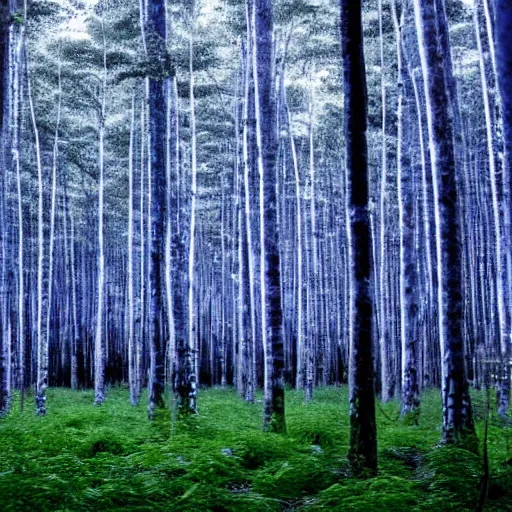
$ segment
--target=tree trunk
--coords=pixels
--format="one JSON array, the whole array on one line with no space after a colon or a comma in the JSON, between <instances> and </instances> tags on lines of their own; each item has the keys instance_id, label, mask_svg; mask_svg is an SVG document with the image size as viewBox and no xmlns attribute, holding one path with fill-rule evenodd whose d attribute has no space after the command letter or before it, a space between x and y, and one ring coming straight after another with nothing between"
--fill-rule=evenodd
<instances>
[{"instance_id":1,"label":"tree trunk","mask_svg":"<svg viewBox=\"0 0 512 512\"><path fill-rule=\"evenodd\" d=\"M272 42L273 32L273 16L271 0L254 0L254 34L253 57L255 92L256 132L260 181L261 300L265 365L264 412L263 426L265 431L285 432L284 354L282 322L280 261L277 222L276 163L277 148L276 115L272 70L273 66Z\"/></svg>"},{"instance_id":2,"label":"tree trunk","mask_svg":"<svg viewBox=\"0 0 512 512\"><path fill-rule=\"evenodd\" d=\"M150 187L151 229L149 271L149 284L151 292L149 315L150 367L148 417L153 420L156 409L165 407L163 396L165 376L164 367L165 344L164 333L164 301L162 286L164 279L166 207L166 131L167 119L165 83L164 77L152 76L149 80L149 107ZM161 63L167 62L165 45L166 39L166 8L164 0L148 0L148 20L147 33L149 57ZM169 71L164 68L160 72Z\"/></svg>"},{"instance_id":3,"label":"tree trunk","mask_svg":"<svg viewBox=\"0 0 512 512\"><path fill-rule=\"evenodd\" d=\"M194 368L197 383L199 378L199 341L196 330L196 311L194 306L195 298L195 247L196 225L197 173L197 148L196 125L195 106L194 83L193 54L193 36L191 32L189 44L189 61L190 111L191 145L191 188L190 211L189 238L188 269L188 329L189 345L192 352ZM194 28L190 28L192 33Z\"/></svg>"},{"instance_id":4,"label":"tree trunk","mask_svg":"<svg viewBox=\"0 0 512 512\"><path fill-rule=\"evenodd\" d=\"M504 150L505 158L504 167L505 175L508 180L506 192L509 199L512 198L512 177L512 66L512 4L507 0L495 0L495 12L499 13L496 17L496 61L497 75L500 94L503 128ZM504 362L508 376L510 372L511 346L512 341L509 335L505 341L502 347ZM505 235L509 240L509 244L508 251L510 251L510 241L511 233L506 231ZM506 205L510 209L510 204Z\"/></svg>"},{"instance_id":5,"label":"tree trunk","mask_svg":"<svg viewBox=\"0 0 512 512\"><path fill-rule=\"evenodd\" d=\"M460 234L460 221L458 207L452 120L449 114L449 99L443 57L438 41L439 37L436 15L435 0L414 0L414 6L425 88L434 195L436 243L437 254L439 326L441 354L443 417L443 442L448 443L462 443L475 435L464 357L462 305L462 256Z\"/></svg>"},{"instance_id":6,"label":"tree trunk","mask_svg":"<svg viewBox=\"0 0 512 512\"><path fill-rule=\"evenodd\" d=\"M402 363L401 367L402 383L402 394L401 415L405 421L417 424L419 417L418 352L418 327L419 295L417 269L417 258L415 238L416 227L415 222L415 204L414 169L411 159L412 100L411 81L405 60L405 47L407 43L404 33L406 28L405 23L409 21L405 14L406 6L402 3L400 17L397 11L396 0L393 0L392 6L396 38L398 62L398 102L397 125L398 130L397 151L397 184L399 204L400 264L400 302Z\"/></svg>"},{"instance_id":7,"label":"tree trunk","mask_svg":"<svg viewBox=\"0 0 512 512\"><path fill-rule=\"evenodd\" d=\"M132 110L130 132L129 157L129 171L129 190L128 213L128 257L127 280L127 301L128 343L128 377L130 393L130 401L132 405L136 405L138 401L137 390L135 357L134 306L134 283L133 276L134 272L133 251L133 215L134 205L133 154L135 123L135 94L132 99Z\"/></svg>"},{"instance_id":8,"label":"tree trunk","mask_svg":"<svg viewBox=\"0 0 512 512\"><path fill-rule=\"evenodd\" d=\"M43 207L43 174L39 136L39 132L36 121L34 105L31 88L31 82L30 75L27 69L27 88L31 117L35 140L36 159L38 178L38 260L37 283L37 338L36 393L35 400L36 414L41 415L46 414L46 398L45 394L48 386L48 340L45 331L45 325L43 321L44 313L47 302L47 297L45 296L44 273L44 230Z\"/></svg>"},{"instance_id":9,"label":"tree trunk","mask_svg":"<svg viewBox=\"0 0 512 512\"><path fill-rule=\"evenodd\" d=\"M346 160L349 226L350 276L351 302L350 307L350 358L349 381L350 419L350 437L349 460L353 474L360 476L375 474L377 469L377 447L372 347L372 302L370 280L372 276L370 260L371 242L368 201L368 171L366 131L367 127L367 104L366 77L363 44L361 0L340 0L341 14L341 36L344 77L345 108Z\"/></svg>"},{"instance_id":10,"label":"tree trunk","mask_svg":"<svg viewBox=\"0 0 512 512\"><path fill-rule=\"evenodd\" d=\"M104 234L104 142L105 120L106 96L107 67L106 52L106 42L103 22L102 18L103 48L103 76L101 104L99 115L99 172L98 195L98 262L97 295L96 328L94 346L94 405L101 405L105 399L105 342L103 328L103 318L105 278Z\"/></svg>"}]
</instances>

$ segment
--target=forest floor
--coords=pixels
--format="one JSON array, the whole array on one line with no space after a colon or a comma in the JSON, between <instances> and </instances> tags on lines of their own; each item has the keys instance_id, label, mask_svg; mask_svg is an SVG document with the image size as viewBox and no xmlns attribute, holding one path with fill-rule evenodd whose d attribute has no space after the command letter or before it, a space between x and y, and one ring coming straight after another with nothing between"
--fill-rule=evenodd
<instances>
[{"instance_id":1,"label":"forest floor","mask_svg":"<svg viewBox=\"0 0 512 512\"><path fill-rule=\"evenodd\" d=\"M92 391L48 390L49 412L45 418L33 415L31 396L27 398L25 410L21 414L17 397L11 414L0 422L0 512L177 511L269 511L418 512L473 511L478 498L483 465L481 458L465 450L439 446L441 415L439 392L434 390L423 395L420 426L406 426L397 421L398 402L378 406L379 476L368 480L356 480L348 476L346 458L348 439L348 400L346 387L317 389L314 401L304 406L301 392L291 391L287 394L287 436L261 433L261 403L249 404L239 399L232 390L213 389L200 391L200 415L181 423L173 422L170 413L150 424L146 418L145 396L138 408L129 406L128 390L113 388L103 406L94 408ZM512 512L512 428L504 428L493 418L489 434L491 479L485 511ZM474 396L479 440L483 440L482 395Z\"/></svg>"}]
</instances>

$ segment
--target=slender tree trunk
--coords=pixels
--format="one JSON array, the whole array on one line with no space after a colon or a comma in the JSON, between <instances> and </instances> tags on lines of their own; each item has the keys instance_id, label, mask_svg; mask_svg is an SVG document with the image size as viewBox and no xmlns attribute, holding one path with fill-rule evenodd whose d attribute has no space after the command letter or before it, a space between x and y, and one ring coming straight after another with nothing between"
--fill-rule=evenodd
<instances>
[{"instance_id":1,"label":"slender tree trunk","mask_svg":"<svg viewBox=\"0 0 512 512\"><path fill-rule=\"evenodd\" d=\"M145 203L144 199L145 195L145 180L147 168L145 155L146 139L146 118L145 113L146 109L145 102L142 101L140 111L140 127L141 131L140 136L140 208L139 212L140 218L139 234L140 238L140 259L139 278L140 284L139 307L138 311L139 317L139 332L136 338L134 370L135 374L135 392L138 401L140 397L142 389L142 368L143 344L146 333L145 324L146 310L145 305L146 283L145 268L146 256L145 233Z\"/></svg>"},{"instance_id":2,"label":"slender tree trunk","mask_svg":"<svg viewBox=\"0 0 512 512\"><path fill-rule=\"evenodd\" d=\"M254 34L253 57L255 92L256 132L260 181L261 303L265 365L264 408L264 431L285 432L284 354L282 322L280 261L277 222L276 169L277 142L275 101L272 76L273 60L272 50L273 24L272 4L270 0L254 0Z\"/></svg>"},{"instance_id":3,"label":"slender tree trunk","mask_svg":"<svg viewBox=\"0 0 512 512\"><path fill-rule=\"evenodd\" d=\"M133 169L135 124L135 94L132 99L132 111L130 131L129 160L129 190L128 213L128 257L127 280L127 305L128 313L127 317L128 327L128 376L130 392L130 401L132 405L136 405L138 401L136 375L135 355L134 304L134 281L133 276L134 272L133 251L133 222L134 200L134 173Z\"/></svg>"},{"instance_id":4,"label":"slender tree trunk","mask_svg":"<svg viewBox=\"0 0 512 512\"><path fill-rule=\"evenodd\" d=\"M169 190L169 220L171 224L171 250L170 258L172 290L172 301L177 359L177 370L174 380L174 389L177 401L178 414L182 416L197 413L197 385L194 360L187 333L187 303L186 296L188 289L188 279L185 242L185 231L181 219L185 218L184 209L184 202L180 196L182 192L182 183L180 173L179 136L179 123L176 109L176 122L174 134L174 158L175 168L171 170L170 180L168 184ZM174 78L174 86L175 105L177 105L177 82Z\"/></svg>"},{"instance_id":5,"label":"slender tree trunk","mask_svg":"<svg viewBox=\"0 0 512 512\"><path fill-rule=\"evenodd\" d=\"M24 27L21 27L20 34L16 47L15 57L15 73L13 79L13 117L12 140L12 155L14 167L16 171L18 218L18 324L17 334L18 346L18 363L17 367L18 373L17 378L18 384L21 394L21 409L23 412L25 385L25 366L26 362L25 353L25 344L26 340L25 325L25 278L24 274L25 270L24 263L24 223L21 169L20 140L21 131L20 114L20 107L22 95L22 53L24 37Z\"/></svg>"},{"instance_id":6,"label":"slender tree trunk","mask_svg":"<svg viewBox=\"0 0 512 512\"><path fill-rule=\"evenodd\" d=\"M251 64L255 43L253 39L254 29L253 3L249 0L246 4L247 37L244 67L244 97L243 130L243 185L243 219L246 236L247 252L247 275L249 286L249 297L251 305L249 309L250 321L250 342L251 366L250 370L252 374L251 379L253 388L257 387L256 361L257 355L256 345L257 331L255 281L256 283L255 268L255 249L253 237L252 208L254 193L250 176L255 173L255 161L253 149L254 131L253 119L252 119L254 99L254 68Z\"/></svg>"},{"instance_id":7,"label":"slender tree trunk","mask_svg":"<svg viewBox=\"0 0 512 512\"><path fill-rule=\"evenodd\" d=\"M189 345L193 354L194 370L197 381L199 376L199 356L198 349L199 341L197 337L196 326L196 319L194 303L195 289L195 243L196 221L197 172L197 147L195 106L194 83L193 54L193 36L191 32L189 43L190 103L191 143L191 190L190 213L189 251L188 258L188 327Z\"/></svg>"},{"instance_id":8,"label":"slender tree trunk","mask_svg":"<svg viewBox=\"0 0 512 512\"><path fill-rule=\"evenodd\" d=\"M9 412L11 399L10 378L10 362L8 340L6 333L8 328L5 322L7 316L3 313L7 303L7 281L6 277L7 269L7 261L5 252L8 229L5 204L6 198L5 192L7 171L10 162L11 138L10 127L12 111L12 103L11 90L14 65L14 24L11 20L12 8L10 2L2 1L0 5L0 71L1 75L0 96L0 186L1 190L0 205L1 224L0 229L0 241L2 256L1 281L0 285L4 295L3 302L0 306L1 315L0 326L0 417Z\"/></svg>"},{"instance_id":9,"label":"slender tree trunk","mask_svg":"<svg viewBox=\"0 0 512 512\"><path fill-rule=\"evenodd\" d=\"M304 340L303 296L303 253L302 214L301 180L294 137L292 131L291 115L286 104L287 113L289 138L294 172L295 189L296 211L297 247L297 263L296 267L297 275L297 300L296 304L297 314L297 371L296 386L299 388L304 387L305 371L304 357L305 353Z\"/></svg>"},{"instance_id":10,"label":"slender tree trunk","mask_svg":"<svg viewBox=\"0 0 512 512\"><path fill-rule=\"evenodd\" d=\"M309 330L305 345L306 357L305 402L309 402L313 397L313 391L315 376L315 360L323 365L325 360L323 352L320 346L321 334L321 330L319 310L319 286L317 226L316 211L316 186L314 148L314 130L313 126L314 118L314 65L310 79L310 95L308 108L309 124L309 170L310 192L310 220L311 254L309 278L310 300L311 313L310 324L315 327ZM323 376L324 368L321 372Z\"/></svg>"},{"instance_id":11,"label":"slender tree trunk","mask_svg":"<svg viewBox=\"0 0 512 512\"><path fill-rule=\"evenodd\" d=\"M35 140L36 159L38 178L38 261L37 284L37 337L36 394L35 398L36 414L41 415L46 414L46 398L45 394L48 386L48 340L45 331L45 325L43 321L44 314L47 298L45 295L44 276L44 229L43 206L43 174L39 136L39 132L36 121L34 105L31 88L31 79L27 69L27 88L31 117Z\"/></svg>"},{"instance_id":12,"label":"slender tree trunk","mask_svg":"<svg viewBox=\"0 0 512 512\"><path fill-rule=\"evenodd\" d=\"M173 147L176 143L173 137L173 133L178 133L178 123L179 125L177 94L176 79L167 79L167 116L166 139L166 156L167 202L167 216L165 258L165 276L169 335L167 348L169 365L169 374L172 379L176 371L176 335L173 308L171 265L172 222L171 205L171 199L169 190L172 179L172 173L176 169L179 147Z\"/></svg>"},{"instance_id":13,"label":"slender tree trunk","mask_svg":"<svg viewBox=\"0 0 512 512\"><path fill-rule=\"evenodd\" d=\"M74 215L70 212L70 264L71 286L73 326L73 339L71 349L71 389L78 389L78 346L80 339L80 331L78 322L77 301L76 279L75 242ZM69 210L67 188L65 188L66 214L67 216Z\"/></svg>"},{"instance_id":14,"label":"slender tree trunk","mask_svg":"<svg viewBox=\"0 0 512 512\"><path fill-rule=\"evenodd\" d=\"M101 21L103 38L103 79L101 97L101 105L99 115L99 172L98 195L98 262L97 295L96 328L94 346L94 405L101 405L105 400L105 373L106 343L104 338L103 325L104 318L103 311L104 306L105 270L104 239L104 139L106 107L107 55L103 18Z\"/></svg>"},{"instance_id":15,"label":"slender tree trunk","mask_svg":"<svg viewBox=\"0 0 512 512\"><path fill-rule=\"evenodd\" d=\"M387 127L387 115L385 71L384 46L382 0L379 0L379 28L381 80L382 124L381 135L382 139L381 162L380 201L379 216L380 214L379 235L379 318L380 322L379 337L380 360L381 398L383 402L387 402L391 398L390 394L389 357L389 330L386 312L386 304L389 299L386 270L386 208L387 180L387 137L386 133Z\"/></svg>"},{"instance_id":16,"label":"slender tree trunk","mask_svg":"<svg viewBox=\"0 0 512 512\"><path fill-rule=\"evenodd\" d=\"M436 243L437 252L439 325L441 354L443 413L443 440L447 443L460 443L475 435L464 357L462 325L462 271L460 229L460 221L458 208L455 159L453 141L453 128L448 109L449 101L443 58L438 42L439 38L436 15L435 0L414 0L414 6L419 42L421 61L424 77L434 193Z\"/></svg>"},{"instance_id":17,"label":"slender tree trunk","mask_svg":"<svg viewBox=\"0 0 512 512\"><path fill-rule=\"evenodd\" d=\"M59 55L58 72L58 86L57 109L57 117L55 126L53 152L52 157L52 174L50 216L50 229L48 270L48 306L46 310L46 345L49 347L52 336L51 326L54 280L54 260L55 238L56 209L57 205L57 183L59 140L59 134L61 111L61 98L62 94L61 79L61 64Z\"/></svg>"},{"instance_id":18,"label":"slender tree trunk","mask_svg":"<svg viewBox=\"0 0 512 512\"><path fill-rule=\"evenodd\" d=\"M400 264L400 298L402 362L401 366L402 384L402 398L401 413L404 420L417 424L419 417L418 348L418 329L419 295L417 269L417 258L415 238L415 219L414 168L411 161L411 110L411 81L407 70L405 50L406 40L404 33L405 23L409 21L405 14L406 6L402 2L400 17L397 11L397 1L393 0L392 6L397 46L399 85L397 123L398 132L397 143L397 184L399 204Z\"/></svg>"}]
</instances>

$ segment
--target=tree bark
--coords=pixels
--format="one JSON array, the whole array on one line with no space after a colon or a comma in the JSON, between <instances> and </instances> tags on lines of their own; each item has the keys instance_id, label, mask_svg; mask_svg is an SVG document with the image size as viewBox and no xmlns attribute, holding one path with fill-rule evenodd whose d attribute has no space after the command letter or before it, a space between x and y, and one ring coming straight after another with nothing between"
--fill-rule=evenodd
<instances>
[{"instance_id":1,"label":"tree bark","mask_svg":"<svg viewBox=\"0 0 512 512\"><path fill-rule=\"evenodd\" d=\"M161 409L165 406L163 397L165 376L164 365L165 344L164 333L164 305L162 284L165 278L164 274L166 221L166 131L167 119L165 81L165 76L150 76L149 81L149 107L150 187L151 198L150 203L151 213L150 217L151 228L149 274L149 283L151 292L149 316L150 367L148 418L153 419L157 408ZM161 63L166 63L166 8L164 0L148 0L148 24L147 28L148 50L148 58ZM162 74L167 70L161 69Z\"/></svg>"},{"instance_id":2,"label":"tree bark","mask_svg":"<svg viewBox=\"0 0 512 512\"><path fill-rule=\"evenodd\" d=\"M436 12L435 0L414 0L414 7L425 87L434 196L436 244L437 253L439 326L441 354L443 417L443 439L445 443L456 444L468 441L475 435L464 357L462 305L462 258L458 204L452 118L449 114L449 99L443 57L438 41L439 35L436 16L443 15Z\"/></svg>"},{"instance_id":3,"label":"tree bark","mask_svg":"<svg viewBox=\"0 0 512 512\"><path fill-rule=\"evenodd\" d=\"M354 475L362 476L375 474L377 469L377 446L372 348L372 302L370 281L372 277L370 224L368 202L367 116L367 104L366 75L363 44L361 0L340 0L341 14L341 34L345 105L346 162L349 224L350 278L351 297L350 314L350 358L349 381L350 419L350 436L349 461Z\"/></svg>"},{"instance_id":4,"label":"tree bark","mask_svg":"<svg viewBox=\"0 0 512 512\"><path fill-rule=\"evenodd\" d=\"M497 76L500 94L503 129L504 151L505 156L504 163L505 176L508 180L506 192L510 201L512 197L512 84L512 4L506 0L495 0L495 12L499 13L496 17L495 21L496 25L496 60ZM510 363L512 348L512 340L509 332L508 336L504 341L503 349L507 375L510 375ZM504 235L509 238L509 245L508 249L510 252L510 241L511 233L508 232ZM510 209L510 204L506 205Z\"/></svg>"},{"instance_id":5,"label":"tree bark","mask_svg":"<svg viewBox=\"0 0 512 512\"><path fill-rule=\"evenodd\" d=\"M255 91L256 133L258 152L258 164L260 179L261 300L264 338L265 372L263 429L267 431L286 432L284 378L284 353L282 323L280 260L277 221L276 161L277 151L276 114L272 71L273 67L273 16L271 0L254 0L254 39L253 56Z\"/></svg>"}]
</instances>

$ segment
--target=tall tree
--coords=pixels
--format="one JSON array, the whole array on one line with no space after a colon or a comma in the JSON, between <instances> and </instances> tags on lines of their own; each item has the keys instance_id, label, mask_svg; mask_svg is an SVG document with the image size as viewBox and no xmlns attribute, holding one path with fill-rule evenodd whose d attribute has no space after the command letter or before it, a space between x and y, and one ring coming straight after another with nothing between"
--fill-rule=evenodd
<instances>
[{"instance_id":1,"label":"tall tree","mask_svg":"<svg viewBox=\"0 0 512 512\"><path fill-rule=\"evenodd\" d=\"M382 142L381 163L380 199L379 212L380 216L379 233L379 263L378 274L379 284L378 288L379 294L379 340L380 362L381 392L381 398L384 403L390 400L390 354L389 322L385 322L386 314L386 306L389 296L386 268L386 214L387 206L386 202L388 165L387 164L387 100L385 70L384 36L383 27L383 0L379 0L378 6L379 20L379 41L381 76L382 127L381 132Z\"/></svg>"},{"instance_id":2,"label":"tall tree","mask_svg":"<svg viewBox=\"0 0 512 512\"><path fill-rule=\"evenodd\" d=\"M505 156L505 162L504 175L509 182L505 182L506 192L510 201L512 197L512 180L511 176L512 172L512 2L505 0L495 0L495 12L499 13L496 17L496 34L495 38L497 75L500 94L503 126L503 133ZM509 377L510 358L512 351L511 345L512 341L509 335L503 341L504 363L507 367L507 374ZM511 233L505 233L505 237L509 240L508 249L510 252L510 241ZM509 403L507 403L501 412L505 413Z\"/></svg>"},{"instance_id":3,"label":"tall tree","mask_svg":"<svg viewBox=\"0 0 512 512\"><path fill-rule=\"evenodd\" d=\"M427 116L434 196L436 245L437 254L439 327L441 356L443 415L443 441L450 444L464 442L475 434L472 412L465 367L463 335L462 272L462 257L460 233L460 214L458 204L452 118L449 114L449 103L448 86L444 68L444 60L439 41L439 33L437 17L445 15L436 11L436 0L414 0L415 19L419 42L421 63L423 72L427 109Z\"/></svg>"},{"instance_id":4,"label":"tall tree","mask_svg":"<svg viewBox=\"0 0 512 512\"><path fill-rule=\"evenodd\" d=\"M363 42L361 0L340 0L341 14L341 34L345 105L346 162L349 226L350 282L351 301L350 308L350 358L349 381L350 419L350 438L349 459L353 473L357 475L375 474L377 469L377 444L373 372L372 339L371 254L368 182L367 127L367 104L366 75Z\"/></svg>"},{"instance_id":5,"label":"tall tree","mask_svg":"<svg viewBox=\"0 0 512 512\"><path fill-rule=\"evenodd\" d=\"M283 433L286 429L285 416L284 348L283 343L280 263L277 217L276 159L277 151L277 131L273 76L273 10L271 0L254 0L254 36L253 55L255 94L256 132L260 181L261 298L265 362L264 403L264 430Z\"/></svg>"},{"instance_id":6,"label":"tall tree","mask_svg":"<svg viewBox=\"0 0 512 512\"><path fill-rule=\"evenodd\" d=\"M408 2L393 0L392 7L396 37L398 69L397 154L397 185L399 200L400 264L400 297L402 361L401 369L402 375L402 401L401 412L404 420L417 423L419 412L418 353L418 337L419 289L418 291L416 236L414 167L411 162L412 104L412 85L406 60L405 48L407 44L406 31L412 20L408 14Z\"/></svg>"},{"instance_id":7,"label":"tall tree","mask_svg":"<svg viewBox=\"0 0 512 512\"><path fill-rule=\"evenodd\" d=\"M0 70L1 76L0 91L0 186L2 193L0 199L2 212L4 212L5 195L3 191L5 187L7 165L10 157L9 137L10 121L11 73L14 55L13 48L13 31L12 4L7 0L1 0L0 7ZM6 342L7 338L3 334L7 327L0 321L0 415L7 413L10 406L10 364ZM3 221L0 228L1 246L5 247L4 241L8 231ZM5 266L6 260L3 254L1 274L2 287L6 285L5 274L6 270Z\"/></svg>"},{"instance_id":8,"label":"tall tree","mask_svg":"<svg viewBox=\"0 0 512 512\"><path fill-rule=\"evenodd\" d=\"M46 390L48 386L48 338L45 331L45 324L43 320L45 308L47 304L46 289L44 281L44 226L43 209L44 205L43 188L43 168L41 158L41 151L39 133L39 129L37 125L30 75L27 61L27 91L32 125L34 134L38 185L38 255L37 278L37 298L36 351L37 355L36 370L36 387L35 400L36 414L41 415L46 414Z\"/></svg>"},{"instance_id":9,"label":"tall tree","mask_svg":"<svg viewBox=\"0 0 512 512\"><path fill-rule=\"evenodd\" d=\"M135 120L135 93L132 99L132 110L131 115L128 170L129 186L128 215L128 251L127 274L127 299L128 347L128 377L130 392L130 400L132 405L136 405L138 400L137 391L137 380L136 376L137 368L135 361L134 300L134 281L133 276L134 272L133 251L133 233L134 189L133 168Z\"/></svg>"},{"instance_id":10,"label":"tall tree","mask_svg":"<svg viewBox=\"0 0 512 512\"><path fill-rule=\"evenodd\" d=\"M104 238L104 178L105 156L105 127L106 105L107 83L107 56L106 39L103 15L102 13L101 24L101 29L103 41L103 72L100 103L98 112L99 132L99 170L98 193L98 261L96 327L94 345L94 404L99 405L105 401L105 380L106 346L104 328L104 320L103 316L105 291L105 261Z\"/></svg>"},{"instance_id":11,"label":"tall tree","mask_svg":"<svg viewBox=\"0 0 512 512\"><path fill-rule=\"evenodd\" d=\"M151 296L149 316L150 328L150 371L148 416L152 420L156 409L164 407L163 393L165 376L164 367L165 342L164 333L164 300L162 284L165 278L164 274L166 222L166 144L167 109L165 82L171 69L166 48L166 9L165 0L148 0L147 7L148 11L146 32L147 56L153 67L149 82L149 123L151 187L151 209L150 272L150 282Z\"/></svg>"}]
</instances>

